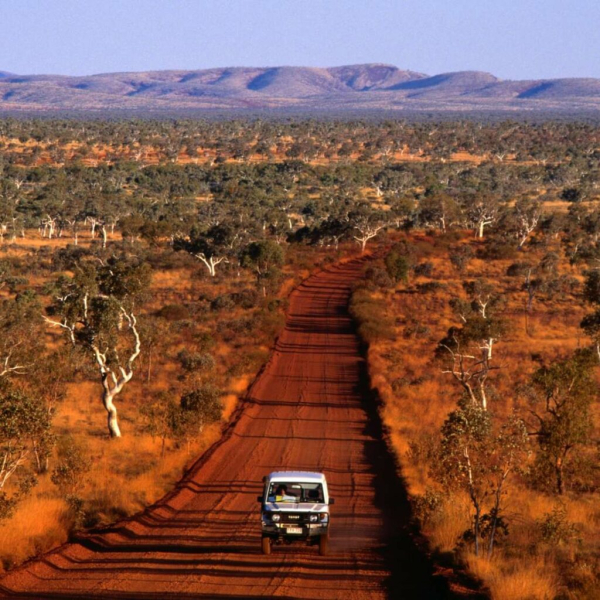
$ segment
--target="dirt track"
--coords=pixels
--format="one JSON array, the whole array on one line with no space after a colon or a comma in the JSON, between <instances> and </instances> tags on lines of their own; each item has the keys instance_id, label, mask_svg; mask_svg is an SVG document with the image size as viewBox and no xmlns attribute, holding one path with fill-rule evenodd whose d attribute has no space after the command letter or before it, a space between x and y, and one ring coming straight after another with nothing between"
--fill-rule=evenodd
<instances>
[{"instance_id":1,"label":"dirt track","mask_svg":"<svg viewBox=\"0 0 600 600\"><path fill-rule=\"evenodd\" d=\"M365 398L365 375L357 338L347 311L351 283L360 275L361 265L358 260L314 275L292 294L287 325L276 350L226 436L194 468L173 493L141 515L66 545L0 580L0 596L36 598L177 599L206 598L254 598L258 597L352 599L383 598L416 598L423 600L446 597L444 583L431 576L428 563L420 556L402 527L408 513L402 489L381 439L376 413ZM314 470L326 472L336 503L332 510L332 550L330 556L320 558L316 549L297 545L275 547L272 556L260 555L259 507L255 498L261 491L263 475L275 469Z\"/></svg>"}]
</instances>

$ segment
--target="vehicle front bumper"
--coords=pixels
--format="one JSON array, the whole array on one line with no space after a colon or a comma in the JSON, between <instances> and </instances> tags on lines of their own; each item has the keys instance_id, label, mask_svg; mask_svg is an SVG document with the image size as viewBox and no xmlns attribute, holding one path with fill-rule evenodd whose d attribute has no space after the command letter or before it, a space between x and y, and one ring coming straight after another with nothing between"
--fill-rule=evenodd
<instances>
[{"instance_id":1,"label":"vehicle front bumper","mask_svg":"<svg viewBox=\"0 0 600 600\"><path fill-rule=\"evenodd\" d=\"M284 538L289 540L298 539L304 539L312 537L319 537L328 533L328 524L316 523L305 524L279 523L266 523L262 522L262 531L263 535L267 535L274 538ZM292 529L292 533L287 531ZM300 533L296 532L301 529Z\"/></svg>"}]
</instances>

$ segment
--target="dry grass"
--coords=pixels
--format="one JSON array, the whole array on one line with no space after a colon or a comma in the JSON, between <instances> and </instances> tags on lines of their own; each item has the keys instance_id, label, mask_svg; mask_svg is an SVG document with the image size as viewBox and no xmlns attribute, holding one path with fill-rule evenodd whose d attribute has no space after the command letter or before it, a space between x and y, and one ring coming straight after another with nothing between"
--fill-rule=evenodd
<instances>
[{"instance_id":1,"label":"dry grass","mask_svg":"<svg viewBox=\"0 0 600 600\"><path fill-rule=\"evenodd\" d=\"M149 365L147 353L140 358L134 378L116 400L123 438L111 441L107 436L106 415L100 401L101 385L94 370L82 372L66 385L66 398L58 404L52 430L59 439L69 436L91 461L76 493L83 501L84 516L77 516L67 503L66 494L51 482L51 473L56 463L53 457L48 472L39 476L39 482L26 499L18 504L11 518L0 521L0 570L14 566L26 559L63 543L82 520L88 525L106 524L139 511L160 498L173 487L193 461L221 435L221 423L205 427L200 435L188 441L163 440L149 435L139 409L146 403L159 399L161 393L176 399L198 380L207 380L222 389L223 421L228 421L267 354L281 323L281 312L269 312L260 307L243 309L237 306L216 312L209 310L195 312L199 297L214 297L254 287L255 277L248 272L239 276L208 278L200 264L182 260L181 266L155 272L146 313L153 314L167 304L179 305L190 311L190 318L181 322L152 320L152 327L161 327L161 332ZM316 253L308 249L287 266L279 297L283 302L298 281L327 258L325 252ZM207 335L214 343L206 351L214 356L215 366L208 374L183 372L176 355L182 350L198 351L197 340ZM5 247L6 253L22 260L26 266L42 245L53 251L71 242L70 238L43 240L32 230L27 237ZM255 318L254 329L237 333L230 338L218 328L222 322ZM27 273L30 282L40 293L48 278L48 270L39 269L35 274ZM47 344L54 349L62 347L60 332L48 331ZM79 237L82 245L91 243L85 234Z\"/></svg>"},{"instance_id":2,"label":"dry grass","mask_svg":"<svg viewBox=\"0 0 600 600\"><path fill-rule=\"evenodd\" d=\"M448 413L455 407L462 390L433 360L435 347L451 325L459 325L448 304L450 297L465 296L459 275L452 269L443 241L417 234L410 242L416 247L428 245L426 260L434 264L433 277L412 279L408 287L400 285L377 302L379 292L369 294L376 307L371 311L395 320L395 341L381 337L369 340L368 362L372 382L383 401L382 416L388 431L390 444L397 455L411 496L422 496L428 491L444 492L430 476L427 456ZM600 513L598 495L570 493L560 499L534 490L523 480L513 478L505 506L510 531L509 538L496 551L492 560L478 559L463 549L459 554L472 573L483 580L496 600L555 598L560 593L566 598L593 598L589 591L600 589L600 582L591 574L599 565ZM472 260L462 279L482 278L495 283L506 301L505 311L512 323L509 333L495 348L495 362L502 367L490 380L496 390L492 406L495 414L505 415L522 408L514 391L519 382L524 382L539 366L538 360L553 361L588 343L578 326L586 310L577 294L537 299L526 331L524 309L526 300L519 281L506 276L506 269L514 260ZM435 551L456 554L459 537L470 526L471 512L468 497L454 491L433 515L423 523L423 531ZM555 547L541 542L538 521L564 503L567 522L581 524L580 539ZM418 292L418 284L437 281L443 286L425 293ZM540 251L528 250L527 259L540 260ZM600 416L597 405L593 411L597 432L600 425ZM563 265L562 272L576 273Z\"/></svg>"},{"instance_id":3,"label":"dry grass","mask_svg":"<svg viewBox=\"0 0 600 600\"><path fill-rule=\"evenodd\" d=\"M493 561L469 555L467 559L467 564L470 571L487 584L493 598L501 598L505 600L551 600L555 598L560 590L559 577L556 571L556 565L551 561L547 561L545 557L533 556L527 557L527 560L515 561L502 560L499 558Z\"/></svg>"},{"instance_id":4,"label":"dry grass","mask_svg":"<svg viewBox=\"0 0 600 600\"><path fill-rule=\"evenodd\" d=\"M0 526L0 568L9 568L66 541L72 524L68 506L63 499L56 497L46 497L53 492L43 490L41 485L35 493L20 504L14 516L8 521Z\"/></svg>"}]
</instances>

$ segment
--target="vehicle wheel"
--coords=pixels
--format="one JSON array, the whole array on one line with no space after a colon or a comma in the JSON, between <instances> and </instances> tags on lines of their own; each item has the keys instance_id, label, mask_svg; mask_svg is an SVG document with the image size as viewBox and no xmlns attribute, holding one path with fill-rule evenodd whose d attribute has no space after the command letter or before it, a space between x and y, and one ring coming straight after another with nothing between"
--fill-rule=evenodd
<instances>
[{"instance_id":1,"label":"vehicle wheel","mask_svg":"<svg viewBox=\"0 0 600 600\"><path fill-rule=\"evenodd\" d=\"M272 544L270 537L266 536L262 536L262 554L265 555L269 555L271 554Z\"/></svg>"},{"instance_id":2,"label":"vehicle wheel","mask_svg":"<svg viewBox=\"0 0 600 600\"><path fill-rule=\"evenodd\" d=\"M319 539L319 553L322 557L323 556L327 555L329 550L329 534L324 534L326 535L321 535Z\"/></svg>"}]
</instances>

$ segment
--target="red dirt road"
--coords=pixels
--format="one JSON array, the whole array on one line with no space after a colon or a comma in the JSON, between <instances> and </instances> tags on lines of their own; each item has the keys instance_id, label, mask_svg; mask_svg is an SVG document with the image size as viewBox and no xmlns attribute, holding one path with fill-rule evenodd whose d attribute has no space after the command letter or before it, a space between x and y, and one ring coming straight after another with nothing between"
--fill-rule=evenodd
<instances>
[{"instance_id":1,"label":"red dirt road","mask_svg":"<svg viewBox=\"0 0 600 600\"><path fill-rule=\"evenodd\" d=\"M403 528L408 514L402 487L383 443L376 412L368 398L363 360L347 307L352 283L361 275L361 261L354 261L314 275L292 294L287 324L275 352L223 439L202 458L172 494L140 515L99 532L85 535L0 579L0 596L27 598L87 598L128 599L255 598L259 597L333 599L417 598L421 600L450 597L443 582L433 577L428 562L422 557ZM337 504L332 507L331 555L321 558L315 546L276 546L270 556L260 555L259 495L264 474L281 469L324 471Z\"/></svg>"}]
</instances>

